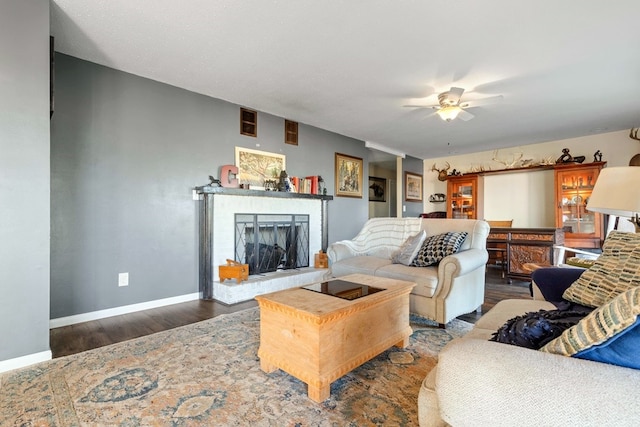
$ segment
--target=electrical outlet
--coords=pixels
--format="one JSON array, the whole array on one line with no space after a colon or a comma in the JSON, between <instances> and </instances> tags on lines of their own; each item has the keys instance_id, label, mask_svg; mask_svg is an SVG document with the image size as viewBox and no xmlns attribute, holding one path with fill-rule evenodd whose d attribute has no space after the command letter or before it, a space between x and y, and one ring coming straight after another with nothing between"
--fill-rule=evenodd
<instances>
[{"instance_id":1,"label":"electrical outlet","mask_svg":"<svg viewBox=\"0 0 640 427\"><path fill-rule=\"evenodd\" d=\"M127 272L123 273L119 273L118 278L118 286L121 287L128 286L129 284L129 273Z\"/></svg>"}]
</instances>

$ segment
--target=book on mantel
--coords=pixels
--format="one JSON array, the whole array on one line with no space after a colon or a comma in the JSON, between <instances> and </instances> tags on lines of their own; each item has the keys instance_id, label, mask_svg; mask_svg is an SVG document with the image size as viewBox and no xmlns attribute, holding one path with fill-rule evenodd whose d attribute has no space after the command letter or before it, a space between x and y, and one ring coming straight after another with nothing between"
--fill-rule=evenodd
<instances>
[{"instance_id":1,"label":"book on mantel","mask_svg":"<svg viewBox=\"0 0 640 427\"><path fill-rule=\"evenodd\" d=\"M298 193L307 194L318 194L319 188L319 176L308 176L306 177L292 177L292 182L296 189Z\"/></svg>"}]
</instances>

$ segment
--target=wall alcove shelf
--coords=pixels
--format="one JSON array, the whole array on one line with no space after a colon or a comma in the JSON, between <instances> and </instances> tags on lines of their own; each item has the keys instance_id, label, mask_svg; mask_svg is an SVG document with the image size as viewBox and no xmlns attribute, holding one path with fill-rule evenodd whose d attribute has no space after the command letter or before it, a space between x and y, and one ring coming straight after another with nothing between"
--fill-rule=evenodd
<instances>
[{"instance_id":1,"label":"wall alcove shelf","mask_svg":"<svg viewBox=\"0 0 640 427\"><path fill-rule=\"evenodd\" d=\"M430 195L428 200L432 203L445 203L447 200L447 198L445 194L443 193L436 193L431 195Z\"/></svg>"}]
</instances>

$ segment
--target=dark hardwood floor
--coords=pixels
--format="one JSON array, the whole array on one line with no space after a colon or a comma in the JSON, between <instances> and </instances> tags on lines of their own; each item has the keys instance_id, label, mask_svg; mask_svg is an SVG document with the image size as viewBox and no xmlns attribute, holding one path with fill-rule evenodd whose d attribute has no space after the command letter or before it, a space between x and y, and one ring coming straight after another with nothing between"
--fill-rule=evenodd
<instances>
[{"instance_id":1,"label":"dark hardwood floor","mask_svg":"<svg viewBox=\"0 0 640 427\"><path fill-rule=\"evenodd\" d=\"M77 353L115 343L212 318L222 314L230 313L257 306L257 302L253 300L229 306L212 301L197 300L168 306L71 325L50 330L50 346L54 358ZM512 285L500 277L500 269L496 267L490 267L486 275L486 281L485 302L482 306L482 313L473 312L459 317L459 319L473 323L500 300L511 298L530 298L528 282L513 281Z\"/></svg>"},{"instance_id":2,"label":"dark hardwood floor","mask_svg":"<svg viewBox=\"0 0 640 427\"><path fill-rule=\"evenodd\" d=\"M485 292L485 300L482 306L481 313L473 312L457 317L460 319L474 324L479 318L501 300L508 299L531 299L530 291L529 287L530 283L529 281L512 280L510 285L507 279L502 279L500 266L489 266L485 279L486 283Z\"/></svg>"},{"instance_id":3,"label":"dark hardwood floor","mask_svg":"<svg viewBox=\"0 0 640 427\"><path fill-rule=\"evenodd\" d=\"M213 301L196 300L153 309L127 314L56 328L50 330L50 347L54 358L69 355L150 334L182 326L215 317L219 315L238 311L257 306L257 302L253 300L229 306Z\"/></svg>"}]
</instances>

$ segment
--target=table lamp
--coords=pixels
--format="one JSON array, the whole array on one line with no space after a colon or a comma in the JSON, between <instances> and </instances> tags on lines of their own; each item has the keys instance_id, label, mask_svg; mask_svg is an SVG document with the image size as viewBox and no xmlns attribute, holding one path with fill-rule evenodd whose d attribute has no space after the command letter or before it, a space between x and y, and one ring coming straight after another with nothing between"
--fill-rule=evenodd
<instances>
[{"instance_id":1,"label":"table lamp","mask_svg":"<svg viewBox=\"0 0 640 427\"><path fill-rule=\"evenodd\" d=\"M640 167L630 166L623 167L609 167L601 170L598 177L592 193L588 200L587 207L589 211L629 218L629 221L633 223L638 234L640 227L640 219L638 214L640 213Z\"/></svg>"}]
</instances>

